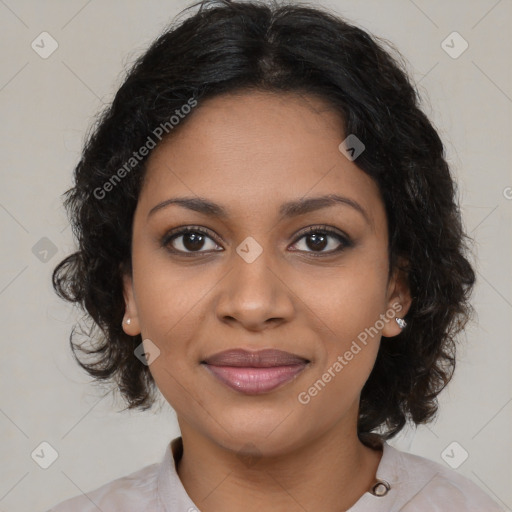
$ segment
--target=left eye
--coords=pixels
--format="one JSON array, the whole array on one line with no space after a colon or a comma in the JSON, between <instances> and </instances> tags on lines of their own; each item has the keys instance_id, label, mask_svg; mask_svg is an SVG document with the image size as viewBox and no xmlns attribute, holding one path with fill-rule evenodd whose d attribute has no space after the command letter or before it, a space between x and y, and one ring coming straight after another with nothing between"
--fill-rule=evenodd
<instances>
[{"instance_id":1,"label":"left eye","mask_svg":"<svg viewBox=\"0 0 512 512\"><path fill-rule=\"evenodd\" d=\"M305 250L305 252L321 253L334 253L342 250L350 245L349 241L342 235L334 231L326 229L313 228L307 232L302 234L294 245L296 245L304 239L303 246L312 250ZM337 241L337 245L335 242L330 242L329 239ZM309 238L309 242L305 241ZM327 248L329 250L323 250Z\"/></svg>"}]
</instances>

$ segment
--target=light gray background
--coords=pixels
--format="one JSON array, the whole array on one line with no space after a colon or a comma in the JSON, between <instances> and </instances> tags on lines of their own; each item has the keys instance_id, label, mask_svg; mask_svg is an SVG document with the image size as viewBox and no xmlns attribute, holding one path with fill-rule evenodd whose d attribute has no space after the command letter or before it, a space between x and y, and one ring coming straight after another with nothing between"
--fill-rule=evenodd
<instances>
[{"instance_id":1,"label":"light gray background","mask_svg":"<svg viewBox=\"0 0 512 512\"><path fill-rule=\"evenodd\" d=\"M71 185L71 171L77 162L86 131L101 106L112 99L124 70L189 2L154 0L149 1L91 0L56 1L0 0L1 65L0 74L0 135L2 141L0 211L2 234L0 305L3 318L0 401L0 511L43 510L64 499L89 490L161 459L167 442L178 433L174 413L166 403L160 412L120 413L121 401L110 394L104 399L73 360L67 343L76 313L53 294L49 277L57 261L73 251L73 240L59 196ZM391 40L409 61L412 76L419 82L425 109L445 140L449 161L457 178L466 229L476 240L478 282L473 301L479 315L463 335L455 379L442 396L438 421L391 443L444 464L441 454L454 440L470 455L457 469L512 511L511 372L512 261L511 238L512 184L510 147L512 140L511 34L512 6L510 0L391 0L332 0L322 2L375 34ZM48 469L41 469L30 456L43 440L51 444L60 455ZM48 59L42 59L30 46L43 30L49 32L60 46ZM440 44L455 30L470 44L467 50L455 60L446 53ZM55 245L56 254L34 254L45 236ZM463 452L457 445L451 459L458 459ZM459 43L447 41L457 50Z\"/></svg>"}]
</instances>

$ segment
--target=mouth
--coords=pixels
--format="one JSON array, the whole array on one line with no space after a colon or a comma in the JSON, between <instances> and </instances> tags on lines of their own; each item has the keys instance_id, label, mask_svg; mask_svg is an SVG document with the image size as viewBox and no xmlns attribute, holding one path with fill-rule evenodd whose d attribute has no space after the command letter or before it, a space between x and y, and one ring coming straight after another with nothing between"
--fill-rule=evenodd
<instances>
[{"instance_id":1,"label":"mouth","mask_svg":"<svg viewBox=\"0 0 512 512\"><path fill-rule=\"evenodd\" d=\"M253 352L240 349L236 349L217 353L200 362L218 380L232 389L245 394L258 394L267 393L279 387L292 380L302 372L311 361L300 356L283 351L270 349Z\"/></svg>"}]
</instances>

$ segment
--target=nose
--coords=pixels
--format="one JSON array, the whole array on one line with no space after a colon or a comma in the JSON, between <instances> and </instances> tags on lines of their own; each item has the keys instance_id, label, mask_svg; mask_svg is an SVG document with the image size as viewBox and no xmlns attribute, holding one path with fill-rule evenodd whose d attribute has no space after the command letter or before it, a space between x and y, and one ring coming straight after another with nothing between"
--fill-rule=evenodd
<instances>
[{"instance_id":1,"label":"nose","mask_svg":"<svg viewBox=\"0 0 512 512\"><path fill-rule=\"evenodd\" d=\"M289 277L284 275L280 270L280 266L270 258L270 251L263 251L254 261L249 262L233 251L231 270L219 284L216 308L216 314L220 321L231 324L239 324L247 330L254 331L264 330L272 326L276 326L290 321L295 311L293 298L292 283L286 282Z\"/></svg>"}]
</instances>

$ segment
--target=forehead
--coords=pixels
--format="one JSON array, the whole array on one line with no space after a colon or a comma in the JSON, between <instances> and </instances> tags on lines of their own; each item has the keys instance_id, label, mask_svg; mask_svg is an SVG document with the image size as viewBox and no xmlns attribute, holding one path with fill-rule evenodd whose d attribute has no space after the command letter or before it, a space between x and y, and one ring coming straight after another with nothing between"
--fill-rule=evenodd
<instances>
[{"instance_id":1,"label":"forehead","mask_svg":"<svg viewBox=\"0 0 512 512\"><path fill-rule=\"evenodd\" d=\"M282 165L287 162L294 166L305 157L318 160L326 148L330 148L330 154L321 159L316 167L321 168L332 155L338 156L338 146L342 139L343 129L341 117L318 98L292 93L279 94L256 91L249 91L233 94L225 94L201 101L186 119L150 155L146 172L150 180L156 163L181 161L185 157L188 162L207 162L210 175L216 168L228 172L237 166L239 174L248 169L255 171L272 169L275 175L284 173L290 165Z\"/></svg>"},{"instance_id":2,"label":"forehead","mask_svg":"<svg viewBox=\"0 0 512 512\"><path fill-rule=\"evenodd\" d=\"M148 212L157 202L166 200L169 196L182 195L209 198L214 202L223 204L228 215L239 215L242 211L255 213L270 209L279 204L295 199L330 194L347 196L362 205L372 218L383 213L378 187L371 178L340 152L339 146L345 137L342 118L323 101L313 96L285 93L246 92L238 94L228 94L212 98L200 103L182 126L152 152L147 162L145 182L140 198L140 208Z\"/></svg>"}]
</instances>

